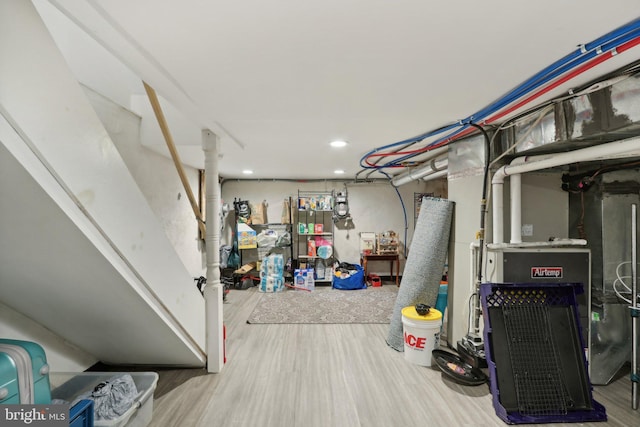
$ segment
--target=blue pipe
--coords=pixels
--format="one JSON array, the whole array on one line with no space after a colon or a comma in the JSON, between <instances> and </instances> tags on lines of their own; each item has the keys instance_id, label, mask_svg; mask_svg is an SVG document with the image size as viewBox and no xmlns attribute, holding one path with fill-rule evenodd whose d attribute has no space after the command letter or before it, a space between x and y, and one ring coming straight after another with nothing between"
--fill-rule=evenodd
<instances>
[{"instance_id":1,"label":"blue pipe","mask_svg":"<svg viewBox=\"0 0 640 427\"><path fill-rule=\"evenodd\" d=\"M595 51L590 51L569 67L568 65L561 68L552 73L530 90L534 90L544 85L559 76L568 72L572 69L600 55ZM615 48L620 45L632 40L640 36L640 29L637 29L620 37L614 41L601 45L602 53L607 52ZM514 98L512 101L501 103L491 110L487 112L489 106L472 116L476 122L480 122L487 117L498 111L515 100ZM427 145L427 147L438 144L452 138L470 126L466 124L459 129ZM463 123L469 123L465 120Z\"/></svg>"},{"instance_id":2,"label":"blue pipe","mask_svg":"<svg viewBox=\"0 0 640 427\"><path fill-rule=\"evenodd\" d=\"M365 159L379 150L395 147L402 144L418 142L428 137L437 135L460 126L457 130L431 143L427 147L435 145L455 136L469 127L468 123L481 121L487 117L503 108L517 99L542 86L554 79L598 55L597 49L600 48L602 52L608 51L638 36L640 28L640 17L610 32L587 44L543 69L509 92L483 109L461 121L415 137L380 147L365 154L360 161L360 166L366 169L379 169L398 165L403 161L415 156L415 154L407 155L381 165L369 166L363 164Z\"/></svg>"},{"instance_id":3,"label":"blue pipe","mask_svg":"<svg viewBox=\"0 0 640 427\"><path fill-rule=\"evenodd\" d=\"M397 187L392 185L396 192L400 200L400 201L404 216L404 226L405 224L404 233L403 253L406 259L407 250L407 246L408 224L406 209L404 202L400 193ZM378 171L383 174L388 178L390 183L392 179L388 174L383 171Z\"/></svg>"},{"instance_id":4,"label":"blue pipe","mask_svg":"<svg viewBox=\"0 0 640 427\"><path fill-rule=\"evenodd\" d=\"M382 150L400 145L422 141L424 139L438 134L455 128L461 125L458 123L452 123L452 124L444 126L438 129L427 132L412 138L379 147L365 154L360 160L360 167L367 169L377 169L381 167L388 167L386 166L369 166L363 163L366 158L372 154L376 153L377 151Z\"/></svg>"},{"instance_id":5,"label":"blue pipe","mask_svg":"<svg viewBox=\"0 0 640 427\"><path fill-rule=\"evenodd\" d=\"M595 48L590 49L585 53L574 58L579 51L577 51L567 57L563 58L564 63L559 64L560 61L545 69L545 74L539 73L534 76L503 97L499 100L479 111L473 116L476 121L480 121L494 112L501 109L530 92L544 85L557 77L586 62L594 58L599 55L596 48L600 47L602 52L606 52L640 35L640 29L636 29L621 36L610 42L602 44L597 44Z\"/></svg>"},{"instance_id":6,"label":"blue pipe","mask_svg":"<svg viewBox=\"0 0 640 427\"><path fill-rule=\"evenodd\" d=\"M612 47L605 48L605 44L616 42L616 45L621 44L619 39L640 28L640 17L633 21L587 44L548 66L528 79L496 101L477 113L479 115L483 114L488 110L495 106L500 108L545 83L559 75L586 61L585 57L591 58L597 55L596 50L598 47L602 47L602 52L608 50ZM480 117L473 117L477 122ZM622 42L623 43L629 40L628 39Z\"/></svg>"},{"instance_id":7,"label":"blue pipe","mask_svg":"<svg viewBox=\"0 0 640 427\"><path fill-rule=\"evenodd\" d=\"M607 52L623 44L640 36L640 18L635 20L637 29L620 35L615 40L602 44L598 43L604 38L602 37L596 41L589 44L590 49L585 46L586 52L577 59L573 58L566 64L559 67L558 64L562 61L575 56L580 50L575 52L550 66L545 69L554 70L543 78L536 81L531 81L542 73L537 74L502 98L486 107L475 114L461 121L461 127L455 131L427 145L427 147L439 144L454 137L461 132L467 129L472 121L479 122L530 92L548 83L554 79L568 72L573 68L577 67L594 58L600 54L595 49L599 47L602 52ZM392 166L409 158L414 155L408 155L385 164L387 167Z\"/></svg>"}]
</instances>

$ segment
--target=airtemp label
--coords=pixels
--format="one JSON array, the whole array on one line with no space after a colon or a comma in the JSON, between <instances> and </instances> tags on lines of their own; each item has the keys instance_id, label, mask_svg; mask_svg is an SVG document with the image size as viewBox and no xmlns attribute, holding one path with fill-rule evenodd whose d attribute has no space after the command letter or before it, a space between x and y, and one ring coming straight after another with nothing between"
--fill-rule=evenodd
<instances>
[{"instance_id":1,"label":"airtemp label","mask_svg":"<svg viewBox=\"0 0 640 427\"><path fill-rule=\"evenodd\" d=\"M531 278L563 278L563 267L531 267Z\"/></svg>"}]
</instances>

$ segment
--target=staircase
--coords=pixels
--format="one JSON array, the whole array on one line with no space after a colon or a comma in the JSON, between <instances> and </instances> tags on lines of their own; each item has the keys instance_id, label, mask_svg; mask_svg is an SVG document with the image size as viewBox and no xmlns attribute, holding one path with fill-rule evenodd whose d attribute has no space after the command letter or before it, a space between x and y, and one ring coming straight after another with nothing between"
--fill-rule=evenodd
<instances>
[{"instance_id":1,"label":"staircase","mask_svg":"<svg viewBox=\"0 0 640 427\"><path fill-rule=\"evenodd\" d=\"M75 358L74 352L85 354L84 365L92 358L106 363L179 366L205 366L205 303L194 283L83 90L74 77L30 2L4 2L0 7L0 55L3 59L0 69L0 240L0 303L45 329L37 334L23 323L0 316L0 335L18 333L22 339L35 335L46 349L51 348L62 365Z\"/></svg>"}]
</instances>

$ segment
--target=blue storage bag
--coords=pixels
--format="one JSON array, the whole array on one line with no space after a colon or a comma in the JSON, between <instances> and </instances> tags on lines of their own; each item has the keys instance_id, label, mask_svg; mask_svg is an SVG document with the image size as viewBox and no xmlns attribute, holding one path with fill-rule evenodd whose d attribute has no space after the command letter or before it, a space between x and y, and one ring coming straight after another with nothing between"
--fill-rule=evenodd
<instances>
[{"instance_id":1,"label":"blue storage bag","mask_svg":"<svg viewBox=\"0 0 640 427\"><path fill-rule=\"evenodd\" d=\"M349 290L364 289L367 287L365 282L364 275L364 270L362 266L356 264L354 266L356 269L356 273L351 274L348 278L341 278L334 275L332 287L336 289L343 290Z\"/></svg>"}]
</instances>

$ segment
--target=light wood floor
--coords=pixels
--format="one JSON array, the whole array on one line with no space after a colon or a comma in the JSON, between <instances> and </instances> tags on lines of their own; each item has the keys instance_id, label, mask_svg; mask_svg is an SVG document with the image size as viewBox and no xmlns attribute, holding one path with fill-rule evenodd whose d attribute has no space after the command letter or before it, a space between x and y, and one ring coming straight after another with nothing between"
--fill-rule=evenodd
<instances>
[{"instance_id":1,"label":"light wood floor","mask_svg":"<svg viewBox=\"0 0 640 427\"><path fill-rule=\"evenodd\" d=\"M245 322L261 294L255 288L245 291L231 291L224 306L227 331L227 363L220 374L208 374L202 369L176 370L159 370L160 378L155 396L152 427L178 426L183 427L248 426L255 427L272 426L337 427L369 426L374 427L451 426L498 426L505 425L495 414L489 387L485 385L476 387L462 386L444 377L437 368L420 367L404 360L404 354L395 351L385 344L389 325L252 325ZM594 398L606 407L609 420L605 423L587 423L578 425L591 426L640 426L640 412L631 409L631 384L628 373L611 385L595 387Z\"/></svg>"}]
</instances>

